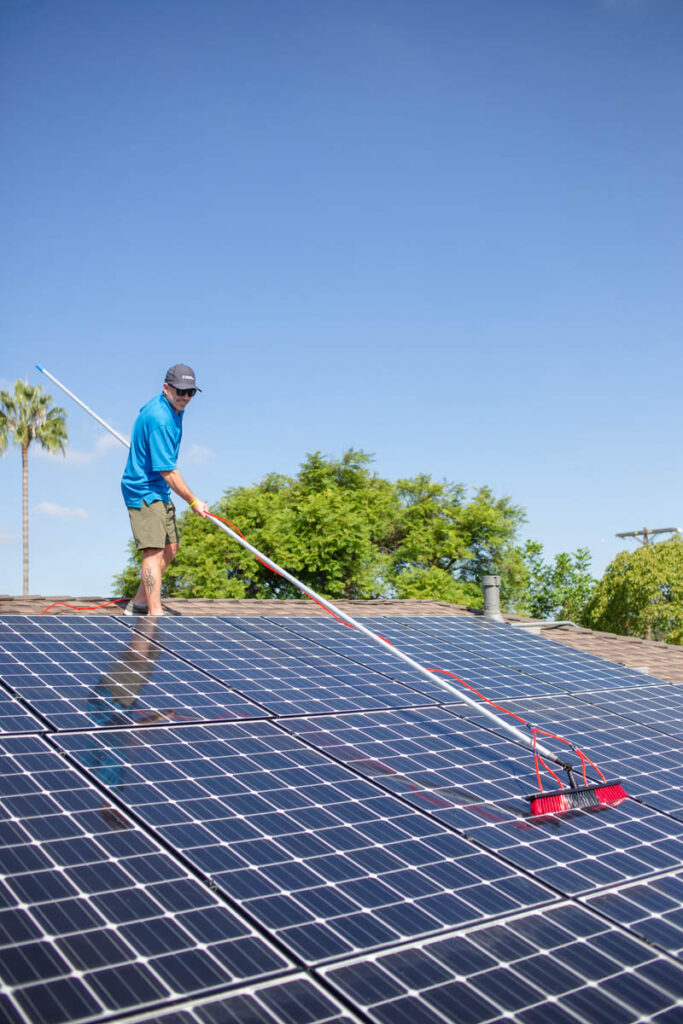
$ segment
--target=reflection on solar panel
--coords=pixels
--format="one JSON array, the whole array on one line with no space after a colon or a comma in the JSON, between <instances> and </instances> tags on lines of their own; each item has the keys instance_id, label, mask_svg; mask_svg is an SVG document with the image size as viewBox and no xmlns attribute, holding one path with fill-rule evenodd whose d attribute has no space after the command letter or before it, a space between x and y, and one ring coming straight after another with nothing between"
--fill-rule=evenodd
<instances>
[{"instance_id":1,"label":"reflection on solar panel","mask_svg":"<svg viewBox=\"0 0 683 1024\"><path fill-rule=\"evenodd\" d=\"M503 1019L528 1024L612 1024L650 1020L667 1024L683 1018L683 839L681 707L677 688L650 679L638 688L620 668L576 662L574 653L530 638L469 622L463 630L426 619L374 620L373 628L422 661L453 671L531 720L579 741L611 774L624 775L630 798L617 807L530 818L523 795L536 787L532 756L481 716L356 632L331 621L193 618L15 617L0 619L0 914L0 1021L10 1024L299 1024L494 1024Z\"/></svg>"},{"instance_id":2,"label":"reflection on solar panel","mask_svg":"<svg viewBox=\"0 0 683 1024\"><path fill-rule=\"evenodd\" d=\"M301 640L287 636L276 646L225 619L205 619L166 618L159 625L159 642L168 650L189 660L216 679L228 684L278 715L408 706L426 703L423 697L364 667L354 665Z\"/></svg>"},{"instance_id":3,"label":"reflection on solar panel","mask_svg":"<svg viewBox=\"0 0 683 1024\"><path fill-rule=\"evenodd\" d=\"M62 618L53 616L35 620L19 616L16 626L3 624L0 633L0 679L48 723L59 730L180 720L186 721L240 717L265 717L267 712L208 678L205 673L164 651L157 642L158 626L154 619L143 620L143 625L133 633L116 619L101 617L92 620L71 616Z\"/></svg>"}]
</instances>

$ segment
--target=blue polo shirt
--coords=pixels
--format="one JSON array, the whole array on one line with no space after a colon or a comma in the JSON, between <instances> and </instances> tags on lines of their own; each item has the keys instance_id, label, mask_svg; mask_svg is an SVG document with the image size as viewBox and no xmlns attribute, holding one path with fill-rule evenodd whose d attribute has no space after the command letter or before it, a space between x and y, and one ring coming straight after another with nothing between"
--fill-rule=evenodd
<instances>
[{"instance_id":1,"label":"blue polo shirt","mask_svg":"<svg viewBox=\"0 0 683 1024\"><path fill-rule=\"evenodd\" d=\"M182 413L177 413L162 393L144 405L134 423L129 454L121 483L121 488L126 506L130 508L140 508L143 502L148 505L157 500L168 502L170 498L170 488L161 475L161 471L170 471L176 468L179 449L182 436Z\"/></svg>"}]
</instances>

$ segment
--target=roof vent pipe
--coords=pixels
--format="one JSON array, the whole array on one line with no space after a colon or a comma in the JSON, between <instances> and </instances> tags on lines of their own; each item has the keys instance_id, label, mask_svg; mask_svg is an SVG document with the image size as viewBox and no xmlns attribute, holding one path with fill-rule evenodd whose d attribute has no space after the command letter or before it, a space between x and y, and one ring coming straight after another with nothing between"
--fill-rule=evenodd
<instances>
[{"instance_id":1,"label":"roof vent pipe","mask_svg":"<svg viewBox=\"0 0 683 1024\"><path fill-rule=\"evenodd\" d=\"M482 577L482 586L484 601L484 617L492 621L503 622L504 620L500 610L500 588L501 578L497 575L488 575Z\"/></svg>"}]
</instances>

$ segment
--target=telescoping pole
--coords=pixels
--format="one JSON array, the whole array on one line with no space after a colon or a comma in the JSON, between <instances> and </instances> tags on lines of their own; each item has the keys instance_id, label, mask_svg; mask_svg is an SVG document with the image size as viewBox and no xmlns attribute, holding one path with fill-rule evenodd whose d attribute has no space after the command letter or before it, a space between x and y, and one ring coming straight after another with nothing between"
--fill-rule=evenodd
<instances>
[{"instance_id":1,"label":"telescoping pole","mask_svg":"<svg viewBox=\"0 0 683 1024\"><path fill-rule=\"evenodd\" d=\"M339 618L384 648L395 657L407 664L417 672L431 681L490 720L498 727L502 728L519 743L564 768L568 767L567 762L538 742L534 745L528 736L492 712L488 708L421 665L396 647L341 610L276 564L213 514L209 512L206 516L219 528L273 571L289 581L301 591ZM44 373L80 406L123 444L129 449L130 443L109 425L51 374L37 363L36 368Z\"/></svg>"},{"instance_id":2,"label":"telescoping pole","mask_svg":"<svg viewBox=\"0 0 683 1024\"><path fill-rule=\"evenodd\" d=\"M130 448L129 442L120 434L100 417L74 394L61 382L42 366L36 363L36 368L43 373L67 394L73 400L115 437L125 446Z\"/></svg>"}]
</instances>

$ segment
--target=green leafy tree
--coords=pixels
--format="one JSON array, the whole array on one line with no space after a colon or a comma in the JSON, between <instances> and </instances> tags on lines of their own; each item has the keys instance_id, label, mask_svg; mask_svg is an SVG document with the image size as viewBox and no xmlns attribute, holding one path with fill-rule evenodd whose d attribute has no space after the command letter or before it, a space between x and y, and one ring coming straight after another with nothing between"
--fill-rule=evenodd
<instances>
[{"instance_id":1,"label":"green leafy tree","mask_svg":"<svg viewBox=\"0 0 683 1024\"><path fill-rule=\"evenodd\" d=\"M501 575L503 582L502 598L504 603L512 588L518 557L514 548L515 531L524 519L523 510L512 504L509 498L495 499L490 489L484 486L476 490L472 499L467 501L464 485L433 481L427 474L400 480L395 485L398 507L389 544L391 557L390 579L397 596L403 598L431 598L482 607L481 576L494 572Z\"/></svg>"},{"instance_id":2,"label":"green leafy tree","mask_svg":"<svg viewBox=\"0 0 683 1024\"><path fill-rule=\"evenodd\" d=\"M0 452L4 454L11 439L21 448L22 470L23 569L23 592L25 596L29 594L29 551L28 454L30 446L35 440L47 451L65 453L67 441L66 414L64 409L50 406L52 397L44 393L41 385L32 386L18 379L13 394L0 390Z\"/></svg>"},{"instance_id":3,"label":"green leafy tree","mask_svg":"<svg viewBox=\"0 0 683 1024\"><path fill-rule=\"evenodd\" d=\"M509 581L522 563L513 541L524 512L506 499L495 499L488 488L480 488L469 501L462 485L435 482L425 475L392 483L371 471L372 457L363 451L348 450L340 459L326 458L319 452L307 456L296 478L270 473L257 486L228 489L213 511L237 526L252 544L317 592L331 598L419 597L481 605L480 575L494 570ZM183 534L181 549L164 576L164 594L191 597L301 597L300 592L282 577L278 577L223 533L197 517L186 513L179 519ZM135 556L114 583L122 593L133 593L140 573Z\"/></svg>"},{"instance_id":4,"label":"green leafy tree","mask_svg":"<svg viewBox=\"0 0 683 1024\"><path fill-rule=\"evenodd\" d=\"M603 577L598 583L584 616L584 624L596 629L627 635L664 641L673 644L683 644L683 541L679 536L670 540L622 552L609 564Z\"/></svg>"},{"instance_id":5,"label":"green leafy tree","mask_svg":"<svg viewBox=\"0 0 683 1024\"><path fill-rule=\"evenodd\" d=\"M556 555L551 563L544 562L542 544L528 540L521 550L526 572L517 602L517 610L538 618L582 622L584 611L592 596L596 582L590 571L591 556L588 549L582 547L572 554L564 552Z\"/></svg>"}]
</instances>

